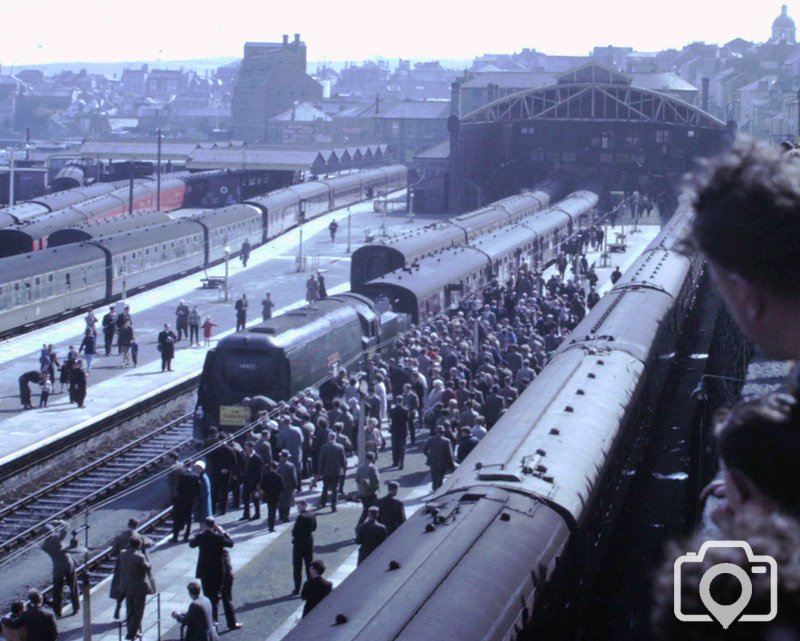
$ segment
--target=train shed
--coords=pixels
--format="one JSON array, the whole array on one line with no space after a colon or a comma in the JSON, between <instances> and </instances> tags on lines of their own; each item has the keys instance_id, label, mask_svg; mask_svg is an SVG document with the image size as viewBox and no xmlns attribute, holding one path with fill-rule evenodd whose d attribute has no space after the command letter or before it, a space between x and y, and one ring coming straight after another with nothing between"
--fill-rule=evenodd
<instances>
[{"instance_id":1,"label":"train shed","mask_svg":"<svg viewBox=\"0 0 800 641\"><path fill-rule=\"evenodd\" d=\"M642 190L672 206L674 186L681 176L692 167L696 159L716 153L732 139L736 122L726 123L676 97L641 87L634 87L630 76L596 63L589 63L557 76L555 84L526 90L501 98L460 118L452 115L448 122L450 141L448 207L451 214L457 214L520 191L560 170L566 170L580 178L589 176L602 179L611 190Z\"/></svg>"}]
</instances>

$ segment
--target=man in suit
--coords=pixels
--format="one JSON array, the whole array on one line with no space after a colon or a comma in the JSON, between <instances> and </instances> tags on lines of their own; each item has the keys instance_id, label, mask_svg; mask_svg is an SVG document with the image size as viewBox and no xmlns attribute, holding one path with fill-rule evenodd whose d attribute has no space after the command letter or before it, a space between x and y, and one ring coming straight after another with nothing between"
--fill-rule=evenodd
<instances>
[{"instance_id":1,"label":"man in suit","mask_svg":"<svg viewBox=\"0 0 800 641\"><path fill-rule=\"evenodd\" d=\"M235 303L236 319L236 332L243 331L246 327L246 323L248 303L246 294L242 294Z\"/></svg>"},{"instance_id":2,"label":"man in suit","mask_svg":"<svg viewBox=\"0 0 800 641\"><path fill-rule=\"evenodd\" d=\"M405 511L403 502L397 498L399 488L399 484L395 481L391 481L387 484L388 490L387 495L379 499L376 504L379 509L379 520L387 529L387 534L392 534L406 519Z\"/></svg>"},{"instance_id":3,"label":"man in suit","mask_svg":"<svg viewBox=\"0 0 800 641\"><path fill-rule=\"evenodd\" d=\"M41 594L38 590L34 589L28 592L29 607L17 615L4 617L2 621L2 625L13 630L24 630L29 641L55 641L58 636L57 625L55 615L43 607L43 599Z\"/></svg>"},{"instance_id":4,"label":"man in suit","mask_svg":"<svg viewBox=\"0 0 800 641\"><path fill-rule=\"evenodd\" d=\"M122 588L122 581L121 556L124 551L129 548L130 541L134 536L138 536L142 541L142 547L145 557L147 556L146 549L153 545L153 541L147 537L138 534L137 529L139 525L138 519L132 518L128 520L128 527L121 531L115 538L112 548L112 556L116 556L116 562L110 588L110 597L117 601L114 614L114 619L119 619L121 605L125 598L124 592Z\"/></svg>"},{"instance_id":5,"label":"man in suit","mask_svg":"<svg viewBox=\"0 0 800 641\"><path fill-rule=\"evenodd\" d=\"M428 439L424 448L424 453L427 458L427 462L431 469L432 481L432 488L435 492L442 484L446 473L455 469L455 463L453 455L452 443L445 435L445 427L439 424L436 428L436 434Z\"/></svg>"},{"instance_id":6,"label":"man in suit","mask_svg":"<svg viewBox=\"0 0 800 641\"><path fill-rule=\"evenodd\" d=\"M359 565L388 537L388 531L386 526L378 522L379 508L376 504L368 508L367 515L367 520L356 527L356 543L359 547L357 563Z\"/></svg>"},{"instance_id":7,"label":"man in suit","mask_svg":"<svg viewBox=\"0 0 800 641\"><path fill-rule=\"evenodd\" d=\"M313 557L313 532L317 529L316 517L313 511L307 511L307 501L301 500L297 503L298 514L292 530L293 554L293 568L294 588L293 595L300 594L303 563L305 563L307 577Z\"/></svg>"},{"instance_id":8,"label":"man in suit","mask_svg":"<svg viewBox=\"0 0 800 641\"><path fill-rule=\"evenodd\" d=\"M212 488L212 508L216 514L226 515L228 498L232 476L237 463L236 454L229 443L222 441L207 457Z\"/></svg>"},{"instance_id":9,"label":"man in suit","mask_svg":"<svg viewBox=\"0 0 800 641\"><path fill-rule=\"evenodd\" d=\"M233 547L234 543L228 534L209 516L204 519L201 532L195 535L190 542L190 547L198 549L198 558L195 575L201 582L203 594L211 601L213 621L218 621L218 604L222 598L228 629L233 630L241 628L241 624L237 622L231 599L231 590L222 590L229 577L232 588L232 574L229 555L226 556L227 548Z\"/></svg>"},{"instance_id":10,"label":"man in suit","mask_svg":"<svg viewBox=\"0 0 800 641\"><path fill-rule=\"evenodd\" d=\"M116 319L117 317L114 305L111 305L108 313L103 316L102 321L102 326L104 337L105 356L109 356L110 354L114 336L116 329Z\"/></svg>"},{"instance_id":11,"label":"man in suit","mask_svg":"<svg viewBox=\"0 0 800 641\"><path fill-rule=\"evenodd\" d=\"M184 542L188 541L192 518L192 512L196 498L200 490L200 477L191 470L191 461L185 461L183 470L178 477L175 497L172 510L173 530L172 542L177 542L179 533L183 530L183 538Z\"/></svg>"},{"instance_id":12,"label":"man in suit","mask_svg":"<svg viewBox=\"0 0 800 641\"><path fill-rule=\"evenodd\" d=\"M212 612L212 607L209 599L201 594L201 587L197 582L193 581L188 584L187 589L192 600L186 613L172 612L172 617L186 627L186 632L183 637L184 641L219 641L219 637L213 623Z\"/></svg>"},{"instance_id":13,"label":"man in suit","mask_svg":"<svg viewBox=\"0 0 800 641\"><path fill-rule=\"evenodd\" d=\"M122 588L126 601L127 629L126 639L132 640L138 636L144 612L147 595L154 594L156 590L154 581L151 574L151 565L147 560L142 550L142 539L134 535L130 540L128 549L122 552L120 560L122 579Z\"/></svg>"},{"instance_id":14,"label":"man in suit","mask_svg":"<svg viewBox=\"0 0 800 641\"><path fill-rule=\"evenodd\" d=\"M367 511L370 506L374 505L377 500L377 493L380 487L380 476L375 464L376 455L372 452L367 452L365 456L366 462L357 469L355 478L357 486L357 493L362 505L362 512L359 518L358 524L363 523L367 516Z\"/></svg>"},{"instance_id":15,"label":"man in suit","mask_svg":"<svg viewBox=\"0 0 800 641\"><path fill-rule=\"evenodd\" d=\"M63 542L67 534L68 526L66 522L58 520L48 526L49 533L42 545L42 549L51 557L53 573L53 609L56 616L60 617L62 613L63 590L65 585L70 587L70 598L74 613L79 612L79 595L75 570L75 562Z\"/></svg>"},{"instance_id":16,"label":"man in suit","mask_svg":"<svg viewBox=\"0 0 800 641\"><path fill-rule=\"evenodd\" d=\"M347 463L344 446L337 442L337 435L334 431L327 435L328 442L320 448L318 473L322 478L323 486L320 503L320 507L325 507L329 491L331 495L331 505L333 513L337 511L337 491L340 477L346 473Z\"/></svg>"},{"instance_id":17,"label":"man in suit","mask_svg":"<svg viewBox=\"0 0 800 641\"><path fill-rule=\"evenodd\" d=\"M255 451L254 445L250 440L244 445L245 457L243 484L243 497L244 507L243 514L240 520L256 520L260 519L261 489L261 479L263 472L263 460ZM254 514L251 518L250 509L251 500L254 505Z\"/></svg>"},{"instance_id":18,"label":"man in suit","mask_svg":"<svg viewBox=\"0 0 800 641\"><path fill-rule=\"evenodd\" d=\"M302 587L301 597L305 602L302 614L303 618L323 599L332 591L332 583L322 577L326 567L322 560L315 560L310 564L309 571L309 578Z\"/></svg>"},{"instance_id":19,"label":"man in suit","mask_svg":"<svg viewBox=\"0 0 800 641\"><path fill-rule=\"evenodd\" d=\"M409 412L405 405L403 396L398 395L395 399L395 403L390 412L390 426L393 466L403 470L409 419Z\"/></svg>"}]
</instances>

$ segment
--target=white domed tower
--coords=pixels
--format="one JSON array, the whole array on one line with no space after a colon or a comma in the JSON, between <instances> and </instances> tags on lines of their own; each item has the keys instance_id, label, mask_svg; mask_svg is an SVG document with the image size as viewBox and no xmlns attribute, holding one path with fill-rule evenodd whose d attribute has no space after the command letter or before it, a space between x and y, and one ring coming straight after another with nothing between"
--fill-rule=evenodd
<instances>
[{"instance_id":1,"label":"white domed tower","mask_svg":"<svg viewBox=\"0 0 800 641\"><path fill-rule=\"evenodd\" d=\"M787 5L781 5L781 14L773 21L772 28L772 36L769 42L774 43L796 44L796 29L795 24L792 18L787 15Z\"/></svg>"}]
</instances>

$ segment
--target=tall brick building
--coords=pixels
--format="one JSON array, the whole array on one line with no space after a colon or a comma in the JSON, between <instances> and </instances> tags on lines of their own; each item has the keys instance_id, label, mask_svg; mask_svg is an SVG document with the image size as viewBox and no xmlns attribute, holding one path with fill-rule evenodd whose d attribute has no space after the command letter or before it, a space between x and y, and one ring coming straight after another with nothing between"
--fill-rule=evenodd
<instances>
[{"instance_id":1,"label":"tall brick building","mask_svg":"<svg viewBox=\"0 0 800 641\"><path fill-rule=\"evenodd\" d=\"M267 123L269 119L290 109L297 103L322 101L323 87L306 73L306 44L300 40L299 34L294 34L294 40L290 43L288 35L283 35L283 43L245 43L244 56L234 88L232 99L232 126L234 138L253 143L267 141Z\"/></svg>"}]
</instances>

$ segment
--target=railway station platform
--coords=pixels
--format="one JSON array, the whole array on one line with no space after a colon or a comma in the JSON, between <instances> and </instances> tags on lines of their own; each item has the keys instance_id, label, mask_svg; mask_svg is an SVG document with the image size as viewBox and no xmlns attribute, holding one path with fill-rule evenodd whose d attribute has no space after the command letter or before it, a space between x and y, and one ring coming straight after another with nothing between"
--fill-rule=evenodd
<instances>
[{"instance_id":1,"label":"railway station platform","mask_svg":"<svg viewBox=\"0 0 800 641\"><path fill-rule=\"evenodd\" d=\"M300 235L296 229L254 250L245 269L238 257L229 262L230 299L224 302L224 289L204 288L201 280L208 275L199 272L115 304L130 305L135 335L140 347L138 367L123 367L115 345L110 356L96 355L88 383L87 398L83 409L69 403L67 391L51 394L47 408L38 408L38 386L31 385L34 409L25 411L20 406L17 379L24 372L39 369L39 351L44 343L54 344L60 359L64 359L70 345L79 346L85 325L83 317L76 317L6 341L0 352L0 431L6 438L0 440L0 469L19 459L122 411L141 400L199 375L205 358L206 348L188 346L187 339L177 343L172 372L162 372L156 337L166 322L175 330L175 309L181 299L191 307L197 304L202 318L209 315L216 325L211 345L235 329L234 302L242 292L248 295L248 326L261 322L261 300L269 290L276 305L273 316L305 303L305 281L311 272L322 271L329 294L349 290L350 257L347 253L347 231L346 210L340 210L311 221L303 227L303 250L307 266L301 273L296 269ZM634 234L629 234L626 252L612 255L604 268L599 252L588 252L589 264L595 263L599 278L598 292L602 295L610 285L607 278L615 266L625 270L657 233L657 226L647 226ZM368 201L351 207L351 249L355 250L369 233L378 233L383 219ZM434 219L416 216L413 224L402 211L385 214L388 234L397 233L428 224ZM335 242L330 241L328 225L335 218L340 225ZM209 270L208 277L224 276L224 264ZM107 307L94 311L99 324ZM102 336L98 334L98 351L103 353ZM56 381L54 393L61 387Z\"/></svg>"},{"instance_id":2,"label":"railway station platform","mask_svg":"<svg viewBox=\"0 0 800 641\"><path fill-rule=\"evenodd\" d=\"M235 540L232 556L235 576L234 601L243 630L228 633L232 639L277 641L283 637L300 617L302 602L291 594L291 522L280 526L270 535L262 522L240 522L241 510L235 510L219 521ZM118 411L120 402L130 402L145 393L153 393L185 376L196 375L204 357L204 349L179 347L175 362L176 372L162 374L154 339L164 316L171 317L179 297L185 297L190 305L193 301L173 284L166 288L172 297L141 310L143 316L154 315L148 324L152 332L146 341L152 350L150 359L142 362L136 370L113 368L116 374L95 385L99 390L87 406L97 405L97 414ZM150 552L160 596L160 609L154 601L148 606L144 627L150 628L143 638L155 639L159 611L164 639L179 639L179 630L170 617L172 610L185 611L189 601L185 586L193 576L198 553L184 544L171 544L166 535ZM337 514L325 509L318 513L318 529L315 535L315 556L324 560L328 568L326 575L336 585L355 568L357 551L354 542L354 529L360 510L360 504L341 502ZM423 504L430 493L430 476L421 451L424 440L422 435L417 446L409 446L404 471L387 468L391 454L382 452L378 462L382 481L396 480L401 484L400 496L405 502L408 515ZM107 641L119 639L119 625L112 617L114 604L108 597L108 580L92 589L92 638ZM617 266L624 271L657 233L658 228L653 226L631 235L627 251L602 268L598 253L589 253L588 260L597 263L600 293L608 290L610 272ZM51 438L91 421L80 410L68 408L50 418L45 411L34 410L19 413L33 425L29 417L42 415L53 431ZM82 617L78 615L59 619L60 639L83 639ZM294 294L293 301L302 302L305 274L288 273L285 267L280 277L287 279L286 291ZM43 573L49 571L49 559L37 549L30 552L29 568L35 563ZM250 270L270 263L255 250L247 270L241 270L238 263L236 276L243 278ZM327 222L323 221L309 242L330 243ZM316 505L319 493L304 482L302 492L297 495ZM214 295L213 290L202 290L199 285L200 274L188 279L194 295ZM341 279L332 282L332 291L347 289L347 269L342 269ZM146 306L145 298L156 291L131 300L135 323L138 309ZM217 336L231 330L233 313L232 301L223 309L229 321ZM111 516L123 528L128 515L123 509ZM55 422L72 413L76 413L76 420L59 428ZM294 249L289 246L284 257L271 260L293 260ZM21 356L33 364L35 352ZM344 489L352 491L354 482L349 478ZM32 580L32 572L19 582L26 584ZM351 458L349 473L354 474L355 460ZM145 386L142 391L130 389L133 384ZM279 290L272 287L273 297L277 298ZM221 311L217 320L226 321ZM404 220L397 220L397 226L405 225ZM83 320L77 318L79 331ZM141 371L147 375L134 378Z\"/></svg>"},{"instance_id":3,"label":"railway station platform","mask_svg":"<svg viewBox=\"0 0 800 641\"><path fill-rule=\"evenodd\" d=\"M253 250L246 269L237 257L229 261L229 301L224 301L224 288L203 288L202 278L224 278L224 264L191 275L116 303L117 312L126 304L131 308L134 331L139 347L138 367L123 367L115 345L110 356L105 358L100 323L108 307L95 309L98 322L98 352L88 379L88 390L84 410L69 402L67 390L59 394L60 384L56 381L47 408L38 409L38 386L31 384L33 410L23 410L19 401L18 377L25 372L39 369L39 353L43 344L54 344L60 360L65 358L70 345L79 346L86 326L83 315L5 341L0 346L0 431L6 438L0 440L0 468L21 457L123 410L141 399L199 375L205 358L206 348L189 347L187 339L177 343L172 372L161 373L160 354L157 350L157 334L167 322L175 331L175 310L182 299L191 307L197 305L202 317L209 316L216 325L210 346L235 329L234 302L244 292L249 300L248 325L261 323L261 299L271 291L275 316L305 303L305 281L311 272L322 271L329 294L349 290L350 256L347 252L347 209L342 209L310 221L303 226L303 252L306 266L304 271L296 271L301 232L295 229ZM379 234L383 217L373 211L372 200L351 207L351 251L362 245L367 234ZM430 224L435 219L417 216L411 223L403 212L385 215L388 234L393 234ZM334 242L330 241L328 225L335 218L340 225Z\"/></svg>"}]
</instances>

